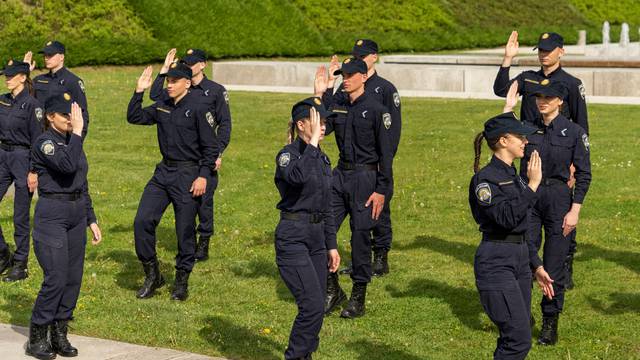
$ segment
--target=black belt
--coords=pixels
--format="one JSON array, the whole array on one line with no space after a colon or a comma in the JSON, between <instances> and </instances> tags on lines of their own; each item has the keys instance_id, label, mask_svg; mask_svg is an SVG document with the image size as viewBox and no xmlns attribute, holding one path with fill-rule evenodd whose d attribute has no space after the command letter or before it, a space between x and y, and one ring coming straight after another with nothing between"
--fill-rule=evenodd
<instances>
[{"instance_id":1,"label":"black belt","mask_svg":"<svg viewBox=\"0 0 640 360\"><path fill-rule=\"evenodd\" d=\"M372 170L377 171L378 169L378 165L376 164L358 164L345 162L341 160L338 163L338 168L342 169L343 170Z\"/></svg>"},{"instance_id":2,"label":"black belt","mask_svg":"<svg viewBox=\"0 0 640 360\"><path fill-rule=\"evenodd\" d=\"M514 243L525 243L525 238L524 234L500 234L484 233L483 236L483 241L497 242Z\"/></svg>"},{"instance_id":3,"label":"black belt","mask_svg":"<svg viewBox=\"0 0 640 360\"><path fill-rule=\"evenodd\" d=\"M541 184L545 186L562 185L566 185L568 184L564 181L559 179L553 178L544 178L541 183Z\"/></svg>"},{"instance_id":4,"label":"black belt","mask_svg":"<svg viewBox=\"0 0 640 360\"><path fill-rule=\"evenodd\" d=\"M0 148L6 151L23 150L30 150L30 146L19 145L9 144L1 142L0 143Z\"/></svg>"},{"instance_id":5,"label":"black belt","mask_svg":"<svg viewBox=\"0 0 640 360\"><path fill-rule=\"evenodd\" d=\"M195 161L180 161L165 159L164 158L161 162L167 166L172 167L190 167L199 166L199 162Z\"/></svg>"},{"instance_id":6,"label":"black belt","mask_svg":"<svg viewBox=\"0 0 640 360\"><path fill-rule=\"evenodd\" d=\"M82 193L76 192L78 193L38 193L39 197L58 200L67 201L75 201L82 198L83 197L83 193Z\"/></svg>"},{"instance_id":7,"label":"black belt","mask_svg":"<svg viewBox=\"0 0 640 360\"><path fill-rule=\"evenodd\" d=\"M324 219L324 215L317 213L299 213L281 212L281 218L283 219L297 221L307 221L310 223L321 223Z\"/></svg>"}]
</instances>

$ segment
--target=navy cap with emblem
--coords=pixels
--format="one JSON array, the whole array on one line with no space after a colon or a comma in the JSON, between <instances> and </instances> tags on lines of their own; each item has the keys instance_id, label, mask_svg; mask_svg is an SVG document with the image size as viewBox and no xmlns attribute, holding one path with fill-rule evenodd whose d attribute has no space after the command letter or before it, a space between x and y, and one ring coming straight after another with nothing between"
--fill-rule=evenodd
<instances>
[{"instance_id":1,"label":"navy cap with emblem","mask_svg":"<svg viewBox=\"0 0 640 360\"><path fill-rule=\"evenodd\" d=\"M0 71L0 75L4 74L9 77L14 76L18 74L23 74L30 75L30 68L29 64L24 62L20 61L9 60L3 70Z\"/></svg>"},{"instance_id":2,"label":"navy cap with emblem","mask_svg":"<svg viewBox=\"0 0 640 360\"><path fill-rule=\"evenodd\" d=\"M292 108L291 115L293 122L310 117L310 110L312 107L316 109L320 115L321 118L327 118L332 117L338 115L333 112L326 109L319 97L310 97L298 102Z\"/></svg>"},{"instance_id":3,"label":"navy cap with emblem","mask_svg":"<svg viewBox=\"0 0 640 360\"><path fill-rule=\"evenodd\" d=\"M170 65L170 69L167 73L167 77L180 78L191 79L192 75L192 71L191 69L187 64L179 62L175 62Z\"/></svg>"},{"instance_id":4,"label":"navy cap with emblem","mask_svg":"<svg viewBox=\"0 0 640 360\"><path fill-rule=\"evenodd\" d=\"M370 54L378 54L378 47L377 43L372 40L366 39L360 39L355 42L352 51L352 55L356 57L363 57Z\"/></svg>"},{"instance_id":5,"label":"navy cap with emblem","mask_svg":"<svg viewBox=\"0 0 640 360\"><path fill-rule=\"evenodd\" d=\"M207 55L205 51L198 49L188 49L185 56L181 61L190 66L196 64L194 63L202 62L206 62L207 58Z\"/></svg>"},{"instance_id":6,"label":"navy cap with emblem","mask_svg":"<svg viewBox=\"0 0 640 360\"><path fill-rule=\"evenodd\" d=\"M550 32L544 33L540 35L537 46L532 49L534 50L539 49L545 51L552 51L556 48L563 48L564 42L563 37L557 33Z\"/></svg>"},{"instance_id":7,"label":"navy cap with emblem","mask_svg":"<svg viewBox=\"0 0 640 360\"><path fill-rule=\"evenodd\" d=\"M535 95L539 95L557 97L563 100L568 94L568 89L565 83L561 81L549 79L543 79L538 84L533 86L532 93Z\"/></svg>"},{"instance_id":8,"label":"navy cap with emblem","mask_svg":"<svg viewBox=\"0 0 640 360\"><path fill-rule=\"evenodd\" d=\"M539 129L525 124L518 119L513 112L508 112L496 116L486 121L484 125L484 137L488 139L494 139L504 134L530 135L536 132Z\"/></svg>"},{"instance_id":9,"label":"navy cap with emblem","mask_svg":"<svg viewBox=\"0 0 640 360\"><path fill-rule=\"evenodd\" d=\"M361 73L366 74L368 69L366 64L363 60L355 58L348 58L343 61L341 68L335 71L334 75Z\"/></svg>"},{"instance_id":10,"label":"navy cap with emblem","mask_svg":"<svg viewBox=\"0 0 640 360\"><path fill-rule=\"evenodd\" d=\"M55 41L51 41L47 42L45 46L39 53L42 53L46 55L65 54L65 47L61 42L54 40Z\"/></svg>"},{"instance_id":11,"label":"navy cap with emblem","mask_svg":"<svg viewBox=\"0 0 640 360\"><path fill-rule=\"evenodd\" d=\"M71 95L67 93L62 93L53 95L45 100L45 113L53 113L70 114L73 101Z\"/></svg>"}]
</instances>

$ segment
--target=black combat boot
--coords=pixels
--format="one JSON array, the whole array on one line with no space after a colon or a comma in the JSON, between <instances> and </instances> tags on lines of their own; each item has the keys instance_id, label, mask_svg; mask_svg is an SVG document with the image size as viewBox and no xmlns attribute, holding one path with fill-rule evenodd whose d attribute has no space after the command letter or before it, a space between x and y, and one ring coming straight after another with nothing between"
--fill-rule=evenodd
<instances>
[{"instance_id":1,"label":"black combat boot","mask_svg":"<svg viewBox=\"0 0 640 360\"><path fill-rule=\"evenodd\" d=\"M543 316L542 326L538 341L539 345L553 345L557 343L558 335L558 314L550 316Z\"/></svg>"},{"instance_id":2,"label":"black combat boot","mask_svg":"<svg viewBox=\"0 0 640 360\"><path fill-rule=\"evenodd\" d=\"M176 270L176 274L175 279L174 288L171 295L171 299L174 300L185 301L188 296L188 281L190 273L186 271L182 270Z\"/></svg>"},{"instance_id":3,"label":"black combat boot","mask_svg":"<svg viewBox=\"0 0 640 360\"><path fill-rule=\"evenodd\" d=\"M155 290L163 286L165 282L159 270L159 266L157 260L153 260L146 263L142 263L145 274L145 278L144 282L142 286L137 292L136 296L141 299L145 298L149 298L153 296L155 292Z\"/></svg>"},{"instance_id":4,"label":"black combat boot","mask_svg":"<svg viewBox=\"0 0 640 360\"><path fill-rule=\"evenodd\" d=\"M383 276L389 273L388 258L388 250L382 249L376 249L374 252L374 257L372 267L373 273L372 271L373 276Z\"/></svg>"},{"instance_id":5,"label":"black combat boot","mask_svg":"<svg viewBox=\"0 0 640 360\"><path fill-rule=\"evenodd\" d=\"M350 319L362 316L365 314L365 302L367 283L354 283L351 296L347 305L341 313L341 317Z\"/></svg>"},{"instance_id":6,"label":"black combat boot","mask_svg":"<svg viewBox=\"0 0 640 360\"><path fill-rule=\"evenodd\" d=\"M197 244L195 255L195 260L198 261L204 261L208 259L209 244L209 240L211 240L207 237L200 237L200 238Z\"/></svg>"},{"instance_id":7,"label":"black combat boot","mask_svg":"<svg viewBox=\"0 0 640 360\"><path fill-rule=\"evenodd\" d=\"M565 290L570 290L574 288L573 275L573 254L569 254L565 259L564 267L565 271Z\"/></svg>"},{"instance_id":8,"label":"black combat boot","mask_svg":"<svg viewBox=\"0 0 640 360\"><path fill-rule=\"evenodd\" d=\"M337 272L340 275L351 275L353 271L352 265L350 265L341 269Z\"/></svg>"},{"instance_id":9,"label":"black combat boot","mask_svg":"<svg viewBox=\"0 0 640 360\"><path fill-rule=\"evenodd\" d=\"M56 353L54 352L48 339L48 325L38 325L31 323L29 331L29 339L26 346L25 354L43 360L48 360L56 358Z\"/></svg>"},{"instance_id":10,"label":"black combat boot","mask_svg":"<svg viewBox=\"0 0 640 360\"><path fill-rule=\"evenodd\" d=\"M339 279L337 273L329 273L327 279L327 291L325 299L325 303L324 310L326 316L333 311L337 307L346 300L346 295L339 285Z\"/></svg>"},{"instance_id":11,"label":"black combat boot","mask_svg":"<svg viewBox=\"0 0 640 360\"><path fill-rule=\"evenodd\" d=\"M0 274L4 273L6 269L10 267L11 266L12 258L9 248L6 248L4 251L0 252Z\"/></svg>"},{"instance_id":12,"label":"black combat boot","mask_svg":"<svg viewBox=\"0 0 640 360\"><path fill-rule=\"evenodd\" d=\"M25 279L28 277L27 265L27 261L15 261L14 259L13 264L7 275L3 280L5 282L13 282Z\"/></svg>"},{"instance_id":13,"label":"black combat boot","mask_svg":"<svg viewBox=\"0 0 640 360\"><path fill-rule=\"evenodd\" d=\"M68 329L68 320L55 320L50 328L51 334L51 341L52 349L58 354L63 357L74 357L78 355L78 350L71 345L67 337Z\"/></svg>"}]
</instances>

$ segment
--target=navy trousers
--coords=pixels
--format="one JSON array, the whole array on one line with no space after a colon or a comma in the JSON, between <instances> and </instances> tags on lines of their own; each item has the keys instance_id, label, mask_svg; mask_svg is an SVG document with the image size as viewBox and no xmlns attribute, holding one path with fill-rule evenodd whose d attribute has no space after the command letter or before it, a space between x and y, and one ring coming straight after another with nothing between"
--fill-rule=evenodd
<instances>
[{"instance_id":1,"label":"navy trousers","mask_svg":"<svg viewBox=\"0 0 640 360\"><path fill-rule=\"evenodd\" d=\"M372 205L365 207L368 198L375 191L376 179L376 170L345 170L336 167L333 171L331 204L337 231L346 217L350 215L352 273L351 278L354 283L367 283L371 281L372 271L371 247L372 241L372 230L380 222L372 219Z\"/></svg>"},{"instance_id":2,"label":"navy trousers","mask_svg":"<svg viewBox=\"0 0 640 360\"><path fill-rule=\"evenodd\" d=\"M393 194L393 182L390 189L390 193L385 196L385 203L377 224L376 225L373 230L373 247L374 251L382 251L380 250L388 251L391 249L392 239L392 235L391 212L390 205Z\"/></svg>"},{"instance_id":3,"label":"navy trousers","mask_svg":"<svg viewBox=\"0 0 640 360\"><path fill-rule=\"evenodd\" d=\"M38 325L46 325L51 323L55 320L68 320L72 318L79 294L82 280L86 240L86 232L87 224L85 198L72 201L65 201L40 197L36 203L33 234L35 254L44 274L44 279L33 308L31 321Z\"/></svg>"},{"instance_id":4,"label":"navy trousers","mask_svg":"<svg viewBox=\"0 0 640 360\"><path fill-rule=\"evenodd\" d=\"M178 253L176 257L176 269L190 272L195 264L196 234L195 218L200 204L200 197L194 198L189 190L193 182L199 175L199 166L183 167L170 167L162 163L157 165L153 176L144 189L134 222L135 247L138 258L141 262L149 262L157 259L156 246L156 229L164 212L170 203L174 206L175 224L178 246Z\"/></svg>"},{"instance_id":5,"label":"navy trousers","mask_svg":"<svg viewBox=\"0 0 640 360\"><path fill-rule=\"evenodd\" d=\"M218 175L216 171L213 176L207 177L207 188L205 193L202 197L200 205L198 209L198 217L199 223L197 227L197 232L201 238L210 238L214 232L214 194L218 184Z\"/></svg>"},{"instance_id":6,"label":"navy trousers","mask_svg":"<svg viewBox=\"0 0 640 360\"><path fill-rule=\"evenodd\" d=\"M474 270L477 288L483 308L491 320L498 328L500 334L494 354L494 359L504 359L515 360L525 359L531 347L530 309L531 297L531 270L529 266L529 255L526 243L517 244L511 243L482 241L476 252L474 262Z\"/></svg>"},{"instance_id":7,"label":"navy trousers","mask_svg":"<svg viewBox=\"0 0 640 360\"><path fill-rule=\"evenodd\" d=\"M32 196L27 187L27 176L29 169L30 150L24 149L19 149L11 151L0 150L0 200L4 197L10 185L13 183L15 188L13 220L14 224L14 237L16 246L16 250L13 257L15 261L27 261L29 253L29 249L30 241L29 237L30 225L30 207ZM0 251L8 248L7 244L0 228Z\"/></svg>"},{"instance_id":8,"label":"navy trousers","mask_svg":"<svg viewBox=\"0 0 640 360\"><path fill-rule=\"evenodd\" d=\"M289 343L285 353L285 359L297 359L317 350L319 342L319 333L321 329L324 317L324 300L326 295L327 261L327 252L325 244L324 223L309 223L307 219L298 221L282 219L275 230L275 241L276 261L281 277L294 297L298 308L298 313L294 321L289 338Z\"/></svg>"}]
</instances>

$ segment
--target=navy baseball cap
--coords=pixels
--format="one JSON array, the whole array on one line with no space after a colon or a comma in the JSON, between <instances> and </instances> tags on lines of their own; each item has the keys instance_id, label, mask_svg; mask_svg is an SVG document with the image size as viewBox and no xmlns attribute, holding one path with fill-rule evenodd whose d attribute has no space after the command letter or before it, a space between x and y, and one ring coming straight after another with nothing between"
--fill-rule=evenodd
<instances>
[{"instance_id":1,"label":"navy baseball cap","mask_svg":"<svg viewBox=\"0 0 640 360\"><path fill-rule=\"evenodd\" d=\"M352 51L352 55L356 57L362 57L371 54L378 54L378 47L377 43L372 40L366 39L360 39L355 42Z\"/></svg>"},{"instance_id":2,"label":"navy baseball cap","mask_svg":"<svg viewBox=\"0 0 640 360\"><path fill-rule=\"evenodd\" d=\"M206 62L207 59L207 55L205 51L198 49L188 49L185 56L182 60L182 62L183 62L190 66L196 64L194 63L202 62Z\"/></svg>"},{"instance_id":3,"label":"navy baseball cap","mask_svg":"<svg viewBox=\"0 0 640 360\"><path fill-rule=\"evenodd\" d=\"M47 55L64 54L65 52L65 47L61 42L53 40L46 43L45 47L40 51L38 52Z\"/></svg>"},{"instance_id":4,"label":"navy baseball cap","mask_svg":"<svg viewBox=\"0 0 640 360\"><path fill-rule=\"evenodd\" d=\"M538 49L546 51L553 51L556 47L563 48L564 42L563 37L556 33L550 32L548 33L544 33L540 35L537 46L532 49L534 50Z\"/></svg>"},{"instance_id":5,"label":"navy baseball cap","mask_svg":"<svg viewBox=\"0 0 640 360\"><path fill-rule=\"evenodd\" d=\"M539 82L539 84L535 85L532 92L536 95L551 96L557 97L563 99L568 95L568 91L567 87L565 83L561 81L548 79L544 79Z\"/></svg>"},{"instance_id":6,"label":"navy baseball cap","mask_svg":"<svg viewBox=\"0 0 640 360\"><path fill-rule=\"evenodd\" d=\"M192 75L192 71L190 67L186 64L181 62L175 62L170 65L170 69L167 73L167 77L180 78L191 79Z\"/></svg>"},{"instance_id":7,"label":"navy baseball cap","mask_svg":"<svg viewBox=\"0 0 640 360\"><path fill-rule=\"evenodd\" d=\"M68 93L61 93L53 95L46 99L44 104L46 113L53 113L70 114L73 101L71 95Z\"/></svg>"},{"instance_id":8,"label":"navy baseball cap","mask_svg":"<svg viewBox=\"0 0 640 360\"><path fill-rule=\"evenodd\" d=\"M296 103L292 108L291 115L293 121L295 122L301 119L310 118L310 111L312 107L316 109L320 115L321 118L327 118L332 117L337 115L334 112L326 110L326 109L319 97L310 97Z\"/></svg>"},{"instance_id":9,"label":"navy baseball cap","mask_svg":"<svg viewBox=\"0 0 640 360\"><path fill-rule=\"evenodd\" d=\"M24 62L20 61L9 60L3 70L0 71L0 75L4 74L5 75L10 77L21 73L28 75L30 74L30 68L29 64Z\"/></svg>"},{"instance_id":10,"label":"navy baseball cap","mask_svg":"<svg viewBox=\"0 0 640 360\"><path fill-rule=\"evenodd\" d=\"M335 71L334 75L350 74L357 73L361 73L366 74L368 69L366 64L363 60L355 58L348 58L344 60L340 69Z\"/></svg>"},{"instance_id":11,"label":"navy baseball cap","mask_svg":"<svg viewBox=\"0 0 640 360\"><path fill-rule=\"evenodd\" d=\"M531 135L539 129L525 124L517 118L513 112L508 112L496 116L486 121L484 125L484 137L488 139L494 139L501 135L506 134Z\"/></svg>"}]
</instances>

